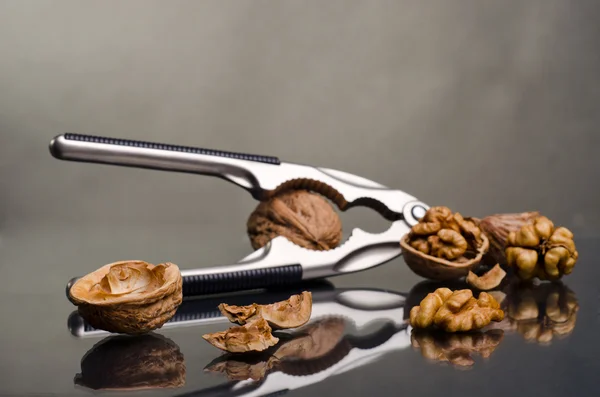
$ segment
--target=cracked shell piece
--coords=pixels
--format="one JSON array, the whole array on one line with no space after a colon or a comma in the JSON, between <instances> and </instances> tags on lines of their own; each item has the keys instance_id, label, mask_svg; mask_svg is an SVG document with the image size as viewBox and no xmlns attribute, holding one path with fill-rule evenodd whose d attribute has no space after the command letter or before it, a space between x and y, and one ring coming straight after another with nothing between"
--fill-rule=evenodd
<instances>
[{"instance_id":1,"label":"cracked shell piece","mask_svg":"<svg viewBox=\"0 0 600 397\"><path fill-rule=\"evenodd\" d=\"M172 263L166 263L155 265L137 260L131 260L112 263L104 266L80 279L74 283L69 292L71 300L78 308L79 313L92 327L114 333L135 334L143 334L158 328L172 318L182 301L182 279L178 266Z\"/></svg>"},{"instance_id":2,"label":"cracked shell piece","mask_svg":"<svg viewBox=\"0 0 600 397\"><path fill-rule=\"evenodd\" d=\"M259 317L264 318L273 329L286 329L299 327L307 323L311 317L312 309L312 296L311 292L305 291L300 294L292 295L289 299L282 301L266 305L261 305L255 304L243 306L228 305L222 302L219 306L219 309L223 315L227 317L231 322L237 323L242 325Z\"/></svg>"},{"instance_id":3,"label":"cracked shell piece","mask_svg":"<svg viewBox=\"0 0 600 397\"><path fill-rule=\"evenodd\" d=\"M257 317L241 326L236 326L232 327L227 330L201 336L209 343L219 349L232 353L258 352L263 351L278 343L279 339L272 335L272 329L262 317Z\"/></svg>"},{"instance_id":4,"label":"cracked shell piece","mask_svg":"<svg viewBox=\"0 0 600 397\"><path fill-rule=\"evenodd\" d=\"M484 274L480 276L478 276L474 273L470 271L466 279L467 283L472 286L478 289L483 291L487 291L498 287L506 275L506 273L498 263L495 266Z\"/></svg>"}]
</instances>

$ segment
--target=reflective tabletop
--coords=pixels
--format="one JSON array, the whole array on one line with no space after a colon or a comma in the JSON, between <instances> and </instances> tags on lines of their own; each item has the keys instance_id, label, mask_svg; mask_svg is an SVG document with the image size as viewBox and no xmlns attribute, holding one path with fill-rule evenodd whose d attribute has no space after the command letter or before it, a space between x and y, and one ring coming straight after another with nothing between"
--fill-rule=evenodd
<instances>
[{"instance_id":1,"label":"reflective tabletop","mask_svg":"<svg viewBox=\"0 0 600 397\"><path fill-rule=\"evenodd\" d=\"M16 228L2 239L2 259L5 284L1 292L0 311L3 315L1 395L119 395L232 396L311 395L396 395L403 392L415 395L524 395L540 393L547 396L594 395L598 391L597 368L600 297L595 277L600 277L593 248L600 242L597 238L575 239L581 257L573 274L556 283L515 284L503 289L506 319L477 333L443 334L413 330L406 322L410 308L437 287L468 288L459 282L443 283L424 280L410 272L401 257L370 271L279 289L249 291L184 300L174 318L157 331L138 337L113 335L89 327L66 298L64 286L74 273L92 269L102 260L146 253L146 258L160 258L156 245L164 232L171 236L181 258L194 259L194 245L182 243L192 231L184 226L157 233L131 228L89 227L83 239L74 229ZM278 332L281 342L263 354L236 356L222 353L202 339L201 335L226 329L232 324L220 314L217 305L222 302L233 304L272 303L306 290L312 292L314 301L311 319L303 328ZM234 245L243 252L244 241Z\"/></svg>"}]
</instances>

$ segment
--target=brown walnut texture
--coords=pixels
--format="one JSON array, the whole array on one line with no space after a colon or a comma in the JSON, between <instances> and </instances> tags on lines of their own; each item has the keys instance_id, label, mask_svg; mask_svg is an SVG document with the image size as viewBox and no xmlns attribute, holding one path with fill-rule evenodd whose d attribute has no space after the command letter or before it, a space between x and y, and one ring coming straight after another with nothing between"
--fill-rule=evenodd
<instances>
[{"instance_id":1,"label":"brown walnut texture","mask_svg":"<svg viewBox=\"0 0 600 397\"><path fill-rule=\"evenodd\" d=\"M472 332L468 333L452 334L426 329L414 329L411 333L411 343L414 349L420 349L422 356L426 359L436 362L448 362L453 365L462 368L469 368L475 364L473 357L474 354L478 354L485 358L489 358L503 339L504 333L502 330L489 330L485 332Z\"/></svg>"},{"instance_id":2,"label":"brown walnut texture","mask_svg":"<svg viewBox=\"0 0 600 397\"><path fill-rule=\"evenodd\" d=\"M459 213L453 213L448 207L438 206L429 209L418 223L412 227L410 232L402 238L400 243L403 249L406 263L414 272L423 277L431 279L446 280L466 276L468 272L477 266L488 249L489 243L487 238L481 231L474 220L464 217Z\"/></svg>"},{"instance_id":3,"label":"brown walnut texture","mask_svg":"<svg viewBox=\"0 0 600 397\"><path fill-rule=\"evenodd\" d=\"M572 232L566 228L562 227L555 228L553 223L546 217L540 216L532 222L524 225L517 231L511 231L508 236L505 253L508 266L515 267L520 278L526 280L536 277L542 280L556 280L572 272L578 258L578 253L575 246Z\"/></svg>"},{"instance_id":4,"label":"brown walnut texture","mask_svg":"<svg viewBox=\"0 0 600 397\"><path fill-rule=\"evenodd\" d=\"M265 305L254 304L245 306L228 305L222 302L218 307L221 313L231 321L240 325L221 332L203 335L204 339L214 346L222 350L233 353L241 353L250 351L261 352L277 344L280 340L271 334L273 329L281 329L296 328L305 324L309 321L312 311L312 292L304 291L300 294L292 295L289 299L271 304Z\"/></svg>"},{"instance_id":5,"label":"brown walnut texture","mask_svg":"<svg viewBox=\"0 0 600 397\"><path fill-rule=\"evenodd\" d=\"M484 275L478 276L474 273L470 271L465 281L470 285L480 290L485 291L493 289L499 286L506 275L506 273L498 263L492 269L488 270Z\"/></svg>"},{"instance_id":6,"label":"brown walnut texture","mask_svg":"<svg viewBox=\"0 0 600 397\"><path fill-rule=\"evenodd\" d=\"M504 318L504 314L499 305L492 296L485 292L481 292L478 299L474 298L472 291L468 289L453 291L447 288L439 288L434 292L428 294L418 306L413 307L410 312L410 323L413 328L428 328L434 326L447 332L462 332L480 329L487 325L492 321L500 321Z\"/></svg>"},{"instance_id":7,"label":"brown walnut texture","mask_svg":"<svg viewBox=\"0 0 600 397\"><path fill-rule=\"evenodd\" d=\"M250 322L246 322L243 326L234 326L227 330L215 333L203 335L203 338L212 345L224 351L235 353L241 353L253 351L261 352L278 343L279 339L272 335L272 330L264 318L259 317Z\"/></svg>"},{"instance_id":8,"label":"brown walnut texture","mask_svg":"<svg viewBox=\"0 0 600 397\"><path fill-rule=\"evenodd\" d=\"M229 305L222 303L218 306L221 313L231 321L242 325L258 317L264 318L273 329L278 329L297 328L307 323L310 318L312 310L312 293L305 291L300 294L292 295L289 299L271 304L265 305L254 304L246 306L241 306Z\"/></svg>"},{"instance_id":9,"label":"brown walnut texture","mask_svg":"<svg viewBox=\"0 0 600 397\"><path fill-rule=\"evenodd\" d=\"M134 337L119 335L106 338L92 347L81 360L81 372L75 376L74 383L95 390L141 390L161 388L177 388L185 385L186 368L183 355L180 351L179 346L169 339L159 335L148 334Z\"/></svg>"},{"instance_id":10,"label":"brown walnut texture","mask_svg":"<svg viewBox=\"0 0 600 397\"><path fill-rule=\"evenodd\" d=\"M164 263L156 265L137 260L116 262L106 265L95 271L83 277L73 284L69 292L71 300L78 308L79 313L92 327L114 333L137 334L142 334L161 327L173 317L182 300L182 279L178 266L172 263Z\"/></svg>"},{"instance_id":11,"label":"brown walnut texture","mask_svg":"<svg viewBox=\"0 0 600 397\"><path fill-rule=\"evenodd\" d=\"M340 217L328 200L318 194L303 190L291 190L281 192L268 200L260 203L250 216L247 222L247 230L253 249L260 249L275 237L283 236L295 244L311 250L329 250L337 247L342 239L342 225Z\"/></svg>"}]
</instances>

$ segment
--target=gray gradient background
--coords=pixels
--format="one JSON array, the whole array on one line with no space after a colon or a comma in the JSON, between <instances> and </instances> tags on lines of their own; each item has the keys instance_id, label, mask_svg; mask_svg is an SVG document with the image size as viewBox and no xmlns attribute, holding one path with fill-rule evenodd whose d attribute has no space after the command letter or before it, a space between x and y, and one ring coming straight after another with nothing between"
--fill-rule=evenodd
<instances>
[{"instance_id":1,"label":"gray gradient background","mask_svg":"<svg viewBox=\"0 0 600 397\"><path fill-rule=\"evenodd\" d=\"M250 253L244 225L256 203L241 189L214 178L57 161L48 154L48 141L59 132L76 132L274 155L285 160L341 169L405 190L431 205L442 204L468 215L539 209L583 239L598 237L600 117L600 9L596 1L348 1L60 1L0 0L0 268L3 282L0 302L3 336L0 340L0 394L73 393L72 377L79 368L79 359L94 342L69 339L65 324L72 307L64 297L64 281L113 261L134 258L155 262L170 260L184 268L230 263ZM408 290L418 279L398 261L363 275L340 278L338 285L366 285ZM170 335L182 346L190 371L200 372L214 351L198 342L193 330ZM346 234L356 225L375 232L386 226L372 211L357 209L343 215ZM346 374L338 391L351 391L364 376ZM309 391L318 394L333 387L325 382ZM190 390L207 384L188 376Z\"/></svg>"}]
</instances>

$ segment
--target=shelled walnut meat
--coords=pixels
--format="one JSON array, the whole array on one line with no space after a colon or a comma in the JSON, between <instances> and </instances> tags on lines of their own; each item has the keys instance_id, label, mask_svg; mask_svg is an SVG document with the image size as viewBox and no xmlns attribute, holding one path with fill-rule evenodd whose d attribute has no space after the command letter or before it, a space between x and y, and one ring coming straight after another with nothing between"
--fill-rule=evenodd
<instances>
[{"instance_id":1,"label":"shelled walnut meat","mask_svg":"<svg viewBox=\"0 0 600 397\"><path fill-rule=\"evenodd\" d=\"M70 299L78 308L79 313L92 327L114 333L141 334L157 329L173 317L182 300L182 279L178 266L172 263L164 263L156 265L137 260L131 260L108 264L76 281L69 291Z\"/></svg>"},{"instance_id":2,"label":"shelled walnut meat","mask_svg":"<svg viewBox=\"0 0 600 397\"><path fill-rule=\"evenodd\" d=\"M492 242L494 249L491 253L498 262L516 270L516 274L523 280L529 280L535 278L542 280L557 280L572 272L579 256L573 238L573 233L565 227L556 227L550 219L534 211L520 214L507 214L493 215L485 218L479 223Z\"/></svg>"},{"instance_id":3,"label":"shelled walnut meat","mask_svg":"<svg viewBox=\"0 0 600 397\"><path fill-rule=\"evenodd\" d=\"M287 300L267 305L254 304L245 306L228 305L224 303L219 305L219 309L230 321L241 325L232 327L227 330L203 335L203 339L212 345L222 350L233 353L240 353L253 351L258 352L263 351L278 343L279 339L271 334L274 329L287 329L294 328L304 325L309 321L312 310L312 296L310 292L305 291L300 294L292 296Z\"/></svg>"},{"instance_id":4,"label":"shelled walnut meat","mask_svg":"<svg viewBox=\"0 0 600 397\"><path fill-rule=\"evenodd\" d=\"M482 291L477 299L473 295L472 291L468 289L455 291L442 287L427 295L418 306L413 307L410 312L410 325L414 328L427 328L434 327L449 332L462 332L480 329L486 326L492 321L498 322L503 320L504 314L496 300L490 295Z\"/></svg>"},{"instance_id":5,"label":"shelled walnut meat","mask_svg":"<svg viewBox=\"0 0 600 397\"><path fill-rule=\"evenodd\" d=\"M335 248L340 244L342 237L342 224L339 216L332 205L321 195L304 190L288 190L280 193L268 200L260 203L250 216L247 222L247 230L253 249L260 249L275 237L282 236L299 246L313 250L329 250Z\"/></svg>"},{"instance_id":6,"label":"shelled walnut meat","mask_svg":"<svg viewBox=\"0 0 600 397\"><path fill-rule=\"evenodd\" d=\"M439 206L430 208L419 222L411 228L410 232L403 237L400 243L403 249L403 255L409 268L420 276L431 279L444 280L454 279L466 276L468 272L478 266L483 256L488 251L489 243L487 238L481 231L474 221L469 218L465 218L459 213L454 213L447 207Z\"/></svg>"}]
</instances>

